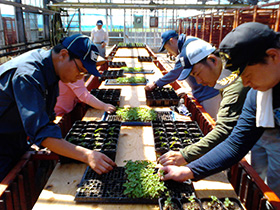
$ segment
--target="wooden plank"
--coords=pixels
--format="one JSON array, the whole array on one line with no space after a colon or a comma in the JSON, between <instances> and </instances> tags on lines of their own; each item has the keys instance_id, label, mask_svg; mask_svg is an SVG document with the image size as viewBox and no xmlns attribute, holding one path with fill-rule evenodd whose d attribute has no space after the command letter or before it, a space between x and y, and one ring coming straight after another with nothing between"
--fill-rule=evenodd
<instances>
[{"instance_id":1,"label":"wooden plank","mask_svg":"<svg viewBox=\"0 0 280 210\"><path fill-rule=\"evenodd\" d=\"M148 53L147 49L143 48L118 48L114 57L116 58L119 57L129 57L146 56L150 56L149 51Z\"/></svg>"}]
</instances>

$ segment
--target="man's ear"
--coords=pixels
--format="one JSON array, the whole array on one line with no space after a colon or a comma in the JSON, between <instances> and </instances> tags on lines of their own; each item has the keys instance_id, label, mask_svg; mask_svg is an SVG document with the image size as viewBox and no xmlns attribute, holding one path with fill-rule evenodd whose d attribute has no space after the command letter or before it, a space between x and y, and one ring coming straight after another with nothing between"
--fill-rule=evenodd
<instances>
[{"instance_id":1,"label":"man's ear","mask_svg":"<svg viewBox=\"0 0 280 210\"><path fill-rule=\"evenodd\" d=\"M171 37L169 41L173 44L177 44L177 39L174 37L172 37L172 39Z\"/></svg>"},{"instance_id":2,"label":"man's ear","mask_svg":"<svg viewBox=\"0 0 280 210\"><path fill-rule=\"evenodd\" d=\"M270 49L266 50L266 54L271 58L274 63L280 63L280 50L275 48L268 48Z\"/></svg>"},{"instance_id":3,"label":"man's ear","mask_svg":"<svg viewBox=\"0 0 280 210\"><path fill-rule=\"evenodd\" d=\"M215 55L211 54L209 55L208 55L207 59L210 59L212 63L213 62L214 64L217 63L217 59Z\"/></svg>"},{"instance_id":4,"label":"man's ear","mask_svg":"<svg viewBox=\"0 0 280 210\"><path fill-rule=\"evenodd\" d=\"M59 53L59 57L60 59L64 59L70 56L69 55L69 54L67 49L61 49Z\"/></svg>"}]
</instances>

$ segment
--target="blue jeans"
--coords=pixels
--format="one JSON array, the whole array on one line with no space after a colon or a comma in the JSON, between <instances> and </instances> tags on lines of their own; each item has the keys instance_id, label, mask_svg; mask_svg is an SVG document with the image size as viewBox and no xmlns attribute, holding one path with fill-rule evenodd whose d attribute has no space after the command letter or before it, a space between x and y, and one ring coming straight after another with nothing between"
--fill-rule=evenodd
<instances>
[{"instance_id":1,"label":"blue jeans","mask_svg":"<svg viewBox=\"0 0 280 210\"><path fill-rule=\"evenodd\" d=\"M275 128L273 129L266 129L262 136L254 146L251 151L251 163L253 167L260 176L275 193L280 197L280 128Z\"/></svg>"}]
</instances>

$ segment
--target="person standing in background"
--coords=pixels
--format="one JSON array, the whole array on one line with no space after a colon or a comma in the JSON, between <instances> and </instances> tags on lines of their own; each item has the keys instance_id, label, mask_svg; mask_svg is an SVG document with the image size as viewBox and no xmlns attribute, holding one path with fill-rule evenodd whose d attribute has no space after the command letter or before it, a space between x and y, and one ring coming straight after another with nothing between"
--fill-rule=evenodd
<instances>
[{"instance_id":1,"label":"person standing in background","mask_svg":"<svg viewBox=\"0 0 280 210\"><path fill-rule=\"evenodd\" d=\"M97 27L92 30L91 35L91 40L96 46L98 48L99 54L101 57L105 58L106 52L106 45L108 45L109 40L108 36L108 32L106 31L102 28L103 24L103 22L102 20L98 20L96 24Z\"/></svg>"}]
</instances>

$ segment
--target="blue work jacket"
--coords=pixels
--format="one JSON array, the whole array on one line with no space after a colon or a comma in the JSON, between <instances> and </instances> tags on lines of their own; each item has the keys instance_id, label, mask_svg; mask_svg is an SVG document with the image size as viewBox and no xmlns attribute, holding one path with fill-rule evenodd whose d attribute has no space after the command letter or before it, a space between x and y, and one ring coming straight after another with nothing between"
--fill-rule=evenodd
<instances>
[{"instance_id":1,"label":"blue work jacket","mask_svg":"<svg viewBox=\"0 0 280 210\"><path fill-rule=\"evenodd\" d=\"M44 139L48 137L62 138L61 131L59 127L52 122L55 118L54 107L56 103L56 97L59 95L58 86L59 77L56 75L51 56L51 50L47 51L38 49L23 54L7 62L0 66L0 166L0 175L6 168L10 168L13 163L28 149L29 145L34 143L39 146ZM25 140L28 135L29 141Z\"/></svg>"}]
</instances>

